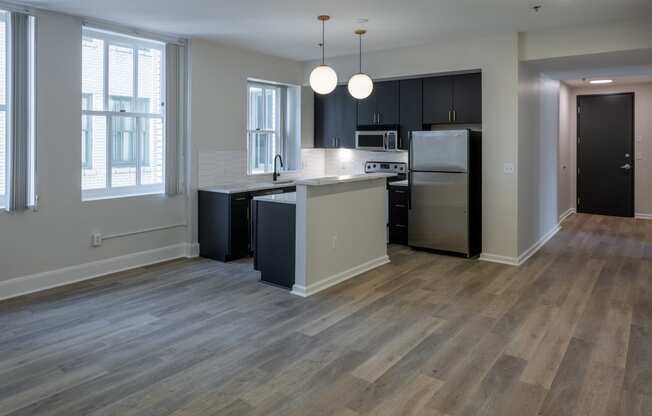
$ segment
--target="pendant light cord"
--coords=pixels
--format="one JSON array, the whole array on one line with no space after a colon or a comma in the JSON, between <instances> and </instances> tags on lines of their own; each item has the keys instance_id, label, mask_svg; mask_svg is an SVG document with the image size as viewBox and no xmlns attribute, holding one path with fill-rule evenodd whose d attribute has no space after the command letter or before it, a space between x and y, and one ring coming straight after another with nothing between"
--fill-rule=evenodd
<instances>
[{"instance_id":1,"label":"pendant light cord","mask_svg":"<svg viewBox=\"0 0 652 416\"><path fill-rule=\"evenodd\" d=\"M359 72L362 73L362 61L361 46L362 34L360 34L359 37Z\"/></svg>"},{"instance_id":2,"label":"pendant light cord","mask_svg":"<svg viewBox=\"0 0 652 416\"><path fill-rule=\"evenodd\" d=\"M325 20L322 20L322 41L321 45L322 49L322 65L326 64L325 63L325 34L324 36L325 28Z\"/></svg>"}]
</instances>

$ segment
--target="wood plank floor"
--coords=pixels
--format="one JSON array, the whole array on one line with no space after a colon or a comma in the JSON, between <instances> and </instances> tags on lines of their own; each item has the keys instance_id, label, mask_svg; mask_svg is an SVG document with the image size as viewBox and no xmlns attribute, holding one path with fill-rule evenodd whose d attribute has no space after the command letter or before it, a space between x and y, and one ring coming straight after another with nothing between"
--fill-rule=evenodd
<instances>
[{"instance_id":1,"label":"wood plank floor","mask_svg":"<svg viewBox=\"0 0 652 416\"><path fill-rule=\"evenodd\" d=\"M562 231L521 268L440 256L392 246L391 263L307 300L259 283L248 261L225 264L203 260L173 262L101 278L0 303L0 415L341 415L449 415L552 416L575 415L652 415L652 222L575 214L563 224Z\"/></svg>"}]
</instances>

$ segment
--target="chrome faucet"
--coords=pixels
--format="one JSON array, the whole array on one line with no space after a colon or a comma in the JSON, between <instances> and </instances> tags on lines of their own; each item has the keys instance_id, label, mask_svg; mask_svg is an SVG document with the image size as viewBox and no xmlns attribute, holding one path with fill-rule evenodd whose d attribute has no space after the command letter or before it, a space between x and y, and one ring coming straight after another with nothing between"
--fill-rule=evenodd
<instances>
[{"instance_id":1,"label":"chrome faucet","mask_svg":"<svg viewBox=\"0 0 652 416\"><path fill-rule=\"evenodd\" d=\"M277 154L274 159L274 166L273 177L273 181L276 182L278 177L280 176L280 174L277 170L277 162L276 164L277 158L280 162L280 165L282 169L284 166L282 156L279 154Z\"/></svg>"}]
</instances>

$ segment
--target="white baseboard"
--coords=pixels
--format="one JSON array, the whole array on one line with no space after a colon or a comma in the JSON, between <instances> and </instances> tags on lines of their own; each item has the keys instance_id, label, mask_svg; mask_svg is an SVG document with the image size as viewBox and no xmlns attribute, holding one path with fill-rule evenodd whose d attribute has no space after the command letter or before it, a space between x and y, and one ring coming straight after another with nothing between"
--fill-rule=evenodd
<instances>
[{"instance_id":1,"label":"white baseboard","mask_svg":"<svg viewBox=\"0 0 652 416\"><path fill-rule=\"evenodd\" d=\"M114 273L184 257L192 257L193 249L192 245L184 243L174 245L106 259L20 277L0 282L0 300L7 299L94 278Z\"/></svg>"},{"instance_id":2,"label":"white baseboard","mask_svg":"<svg viewBox=\"0 0 652 416\"><path fill-rule=\"evenodd\" d=\"M191 243L189 244L188 245L188 252L186 256L186 257L191 258L195 258L199 257L199 243Z\"/></svg>"},{"instance_id":3,"label":"white baseboard","mask_svg":"<svg viewBox=\"0 0 652 416\"><path fill-rule=\"evenodd\" d=\"M636 213L635 216L636 219L652 220L652 214Z\"/></svg>"},{"instance_id":4,"label":"white baseboard","mask_svg":"<svg viewBox=\"0 0 652 416\"><path fill-rule=\"evenodd\" d=\"M511 257L498 255L487 253L482 253L480 256L480 260L490 262L504 264L514 266L520 266L526 262L531 257L542 247L559 232L561 228L559 224L549 231L534 244L518 257Z\"/></svg>"},{"instance_id":5,"label":"white baseboard","mask_svg":"<svg viewBox=\"0 0 652 416\"><path fill-rule=\"evenodd\" d=\"M519 256L518 261L519 266L523 264L551 239L559 232L561 228L559 224L558 224L549 231L543 236L534 244L523 253Z\"/></svg>"},{"instance_id":6,"label":"white baseboard","mask_svg":"<svg viewBox=\"0 0 652 416\"><path fill-rule=\"evenodd\" d=\"M389 257L386 255L328 277L314 284L307 286L302 286L295 284L291 293L298 296L305 297L313 295L354 277L367 271L374 269L390 262Z\"/></svg>"},{"instance_id":7,"label":"white baseboard","mask_svg":"<svg viewBox=\"0 0 652 416\"><path fill-rule=\"evenodd\" d=\"M569 208L569 209L562 214L561 214L559 218L559 222L560 224L564 221L570 216L576 213L576 210L573 208Z\"/></svg>"},{"instance_id":8,"label":"white baseboard","mask_svg":"<svg viewBox=\"0 0 652 416\"><path fill-rule=\"evenodd\" d=\"M492 254L490 253L481 253L479 260L489 262L509 265L513 266L517 266L519 265L517 257L512 257Z\"/></svg>"}]
</instances>

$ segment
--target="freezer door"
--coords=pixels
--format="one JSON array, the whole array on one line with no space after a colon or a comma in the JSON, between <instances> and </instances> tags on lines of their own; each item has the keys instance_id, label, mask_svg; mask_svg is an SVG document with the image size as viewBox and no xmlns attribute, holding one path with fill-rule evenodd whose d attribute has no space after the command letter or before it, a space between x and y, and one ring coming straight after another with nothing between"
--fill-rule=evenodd
<instances>
[{"instance_id":1,"label":"freezer door","mask_svg":"<svg viewBox=\"0 0 652 416\"><path fill-rule=\"evenodd\" d=\"M413 132L412 141L410 147L410 169L416 171L460 172L468 172L468 154L469 130L451 130L449 131L433 131Z\"/></svg>"},{"instance_id":2,"label":"freezer door","mask_svg":"<svg viewBox=\"0 0 652 416\"><path fill-rule=\"evenodd\" d=\"M468 190L468 174L462 173L446 173L412 172L410 181L411 191L411 203L408 224L409 230L408 235L409 245L418 248L424 248L469 254Z\"/></svg>"}]
</instances>

